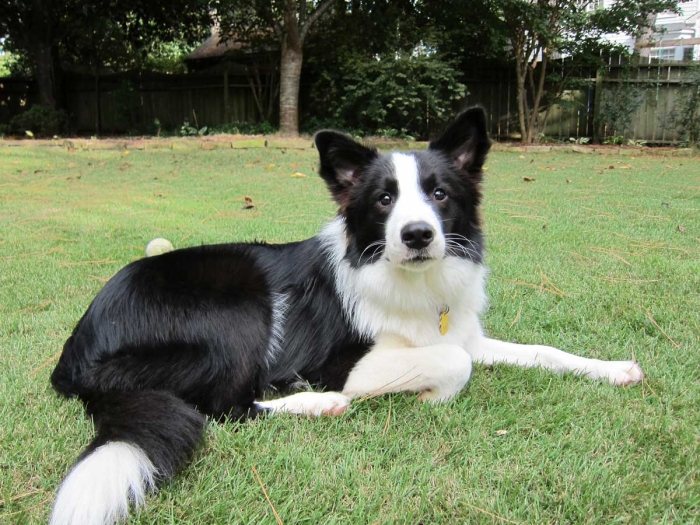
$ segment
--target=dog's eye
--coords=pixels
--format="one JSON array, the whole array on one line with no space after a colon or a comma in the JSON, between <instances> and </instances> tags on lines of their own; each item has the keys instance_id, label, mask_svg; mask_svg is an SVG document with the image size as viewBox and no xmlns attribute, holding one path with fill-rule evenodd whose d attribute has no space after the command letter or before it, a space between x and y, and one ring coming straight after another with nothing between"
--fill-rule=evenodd
<instances>
[{"instance_id":1,"label":"dog's eye","mask_svg":"<svg viewBox=\"0 0 700 525\"><path fill-rule=\"evenodd\" d=\"M440 201L444 200L447 196L446 192L442 189L441 188L437 188L434 192L434 196L435 200Z\"/></svg>"},{"instance_id":2,"label":"dog's eye","mask_svg":"<svg viewBox=\"0 0 700 525\"><path fill-rule=\"evenodd\" d=\"M393 201L392 196L388 193L384 193L382 194L381 194L378 200L379 204L383 206L389 206Z\"/></svg>"}]
</instances>

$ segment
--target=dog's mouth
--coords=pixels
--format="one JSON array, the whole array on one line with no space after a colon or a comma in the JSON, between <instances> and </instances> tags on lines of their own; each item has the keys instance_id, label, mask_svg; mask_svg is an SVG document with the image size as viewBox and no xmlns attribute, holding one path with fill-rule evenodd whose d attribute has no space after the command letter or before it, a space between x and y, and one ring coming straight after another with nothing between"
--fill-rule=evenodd
<instances>
[{"instance_id":1,"label":"dog's mouth","mask_svg":"<svg viewBox=\"0 0 700 525\"><path fill-rule=\"evenodd\" d=\"M408 263L410 263L421 264L427 261L433 260L433 258L425 255L418 255L408 258L403 262Z\"/></svg>"},{"instance_id":2,"label":"dog's mouth","mask_svg":"<svg viewBox=\"0 0 700 525\"><path fill-rule=\"evenodd\" d=\"M426 251L421 250L414 253L410 253L407 257L402 260L399 265L405 268L410 269L423 269L427 266L437 260L432 256L425 252Z\"/></svg>"}]
</instances>

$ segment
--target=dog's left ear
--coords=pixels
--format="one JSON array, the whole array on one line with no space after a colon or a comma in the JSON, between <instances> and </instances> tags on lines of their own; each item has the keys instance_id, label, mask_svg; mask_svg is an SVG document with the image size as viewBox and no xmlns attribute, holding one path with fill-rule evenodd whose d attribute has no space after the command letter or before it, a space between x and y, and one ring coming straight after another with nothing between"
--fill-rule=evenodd
<instances>
[{"instance_id":1,"label":"dog's left ear","mask_svg":"<svg viewBox=\"0 0 700 525\"><path fill-rule=\"evenodd\" d=\"M479 107L473 107L459 114L438 139L430 142L429 149L440 151L447 154L453 161L456 168L461 171L480 176L481 171L490 147L490 141L487 134L486 117L484 110Z\"/></svg>"},{"instance_id":2,"label":"dog's left ear","mask_svg":"<svg viewBox=\"0 0 700 525\"><path fill-rule=\"evenodd\" d=\"M346 135L335 131L319 131L314 138L315 145L320 155L320 175L326 183L333 197L342 209L348 205L350 190L359 180L362 175L364 168L378 156L376 150L365 147Z\"/></svg>"}]
</instances>

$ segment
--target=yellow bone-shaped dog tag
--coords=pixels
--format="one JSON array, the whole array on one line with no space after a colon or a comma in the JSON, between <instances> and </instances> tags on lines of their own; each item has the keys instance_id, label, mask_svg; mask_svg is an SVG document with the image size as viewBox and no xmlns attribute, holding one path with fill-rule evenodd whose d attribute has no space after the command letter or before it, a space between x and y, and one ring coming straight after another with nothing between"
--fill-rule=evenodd
<instances>
[{"instance_id":1,"label":"yellow bone-shaped dog tag","mask_svg":"<svg viewBox=\"0 0 700 525\"><path fill-rule=\"evenodd\" d=\"M440 334L444 336L449 330L449 307L445 307L445 309L440 313L439 318L439 328Z\"/></svg>"}]
</instances>

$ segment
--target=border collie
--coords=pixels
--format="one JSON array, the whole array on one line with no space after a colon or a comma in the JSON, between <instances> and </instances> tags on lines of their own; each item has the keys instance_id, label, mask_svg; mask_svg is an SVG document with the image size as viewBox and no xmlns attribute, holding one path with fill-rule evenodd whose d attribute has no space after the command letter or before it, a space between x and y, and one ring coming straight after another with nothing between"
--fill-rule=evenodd
<instances>
[{"instance_id":1,"label":"border collie","mask_svg":"<svg viewBox=\"0 0 700 525\"><path fill-rule=\"evenodd\" d=\"M574 373L620 385L638 383L643 377L640 367L632 361L611 362L578 357L550 347L512 344L486 338L478 317L486 305L483 237L478 210L481 199L482 168L490 146L484 111L474 107L460 114L426 151L383 155L335 131L320 131L314 138L320 157L320 174L340 208L336 218L311 239L282 245L227 244L187 248L133 262L117 273L95 298L67 341L50 381L60 394L81 399L95 424L96 437L78 459L59 489L51 519L52 525L109 525L127 517L130 505L141 506L148 492L172 477L189 461L203 437L207 417L243 420L267 411L314 415L342 413L356 396L389 392L417 392L421 401L448 401L461 391L470 377L473 361L487 364L505 363ZM319 389L270 400L262 400L266 389L289 387L301 379Z\"/></svg>"}]
</instances>

